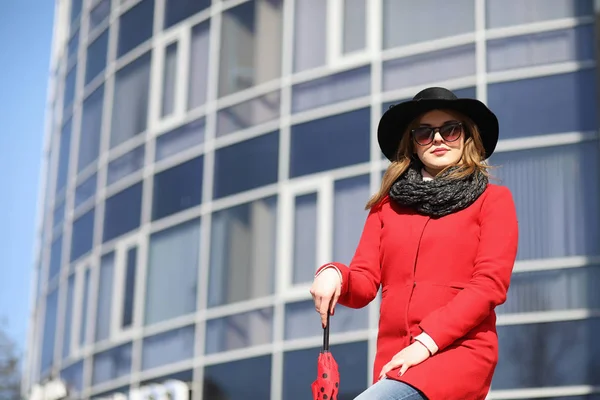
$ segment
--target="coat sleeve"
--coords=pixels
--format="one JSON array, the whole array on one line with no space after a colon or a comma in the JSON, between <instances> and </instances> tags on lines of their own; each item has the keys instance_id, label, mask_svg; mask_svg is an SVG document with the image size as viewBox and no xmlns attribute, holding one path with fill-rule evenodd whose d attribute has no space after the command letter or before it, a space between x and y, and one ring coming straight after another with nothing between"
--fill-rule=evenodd
<instances>
[{"instance_id":1,"label":"coat sleeve","mask_svg":"<svg viewBox=\"0 0 600 400\"><path fill-rule=\"evenodd\" d=\"M380 241L382 222L381 224L379 206L375 206L369 211L357 248L349 266L338 262L327 263L318 268L316 275L318 275L323 269L332 267L337 269L341 273L342 285L341 292L338 304L353 308L361 308L369 304L376 297L380 284Z\"/></svg>"},{"instance_id":2,"label":"coat sleeve","mask_svg":"<svg viewBox=\"0 0 600 400\"><path fill-rule=\"evenodd\" d=\"M487 196L483 203L480 218L481 227L478 250L475 261L472 278L466 286L446 305L437 309L426 316L420 323L420 328L434 340L440 351L465 335L483 321L495 307L505 302L516 256L518 244L518 224L515 206L511 193L507 188L497 186Z\"/></svg>"}]
</instances>

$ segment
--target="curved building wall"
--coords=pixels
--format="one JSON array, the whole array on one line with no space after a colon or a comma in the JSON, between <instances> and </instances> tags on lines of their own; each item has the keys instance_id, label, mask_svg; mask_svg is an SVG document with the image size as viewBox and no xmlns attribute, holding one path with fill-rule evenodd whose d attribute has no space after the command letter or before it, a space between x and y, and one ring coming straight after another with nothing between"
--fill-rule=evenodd
<instances>
[{"instance_id":1,"label":"curved building wall","mask_svg":"<svg viewBox=\"0 0 600 400\"><path fill-rule=\"evenodd\" d=\"M309 399L322 332L308 290L316 265L332 260L350 262L363 226L365 201L378 187L386 163L377 147L376 128L383 111L427 86L439 85L485 101L500 117L502 139L492 160L493 174L514 192L520 223L520 250L508 301L499 310L500 361L494 378L492 399L552 398L558 386L563 400L598 399L590 394L598 388L600 310L600 188L595 15L592 0L455 0L451 3L431 0L58 0L46 153L31 327L24 391L28 394L34 384L62 378L72 398L100 398L173 379L189 383L193 399ZM350 399L370 384L377 329L378 300L362 310L339 308L332 320L332 350L341 367L341 398Z\"/></svg>"}]
</instances>

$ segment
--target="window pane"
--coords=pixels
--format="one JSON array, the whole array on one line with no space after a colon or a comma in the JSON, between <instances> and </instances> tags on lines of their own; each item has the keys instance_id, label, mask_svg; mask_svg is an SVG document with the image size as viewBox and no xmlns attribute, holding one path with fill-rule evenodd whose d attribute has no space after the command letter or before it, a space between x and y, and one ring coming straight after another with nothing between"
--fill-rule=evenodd
<instances>
[{"instance_id":1,"label":"window pane","mask_svg":"<svg viewBox=\"0 0 600 400\"><path fill-rule=\"evenodd\" d=\"M368 212L364 208L371 194L370 187L370 179L369 175L365 175L336 181L334 187L334 213L333 236L333 258L335 261L342 262L349 265L361 236Z\"/></svg>"},{"instance_id":2,"label":"window pane","mask_svg":"<svg viewBox=\"0 0 600 400\"><path fill-rule=\"evenodd\" d=\"M165 7L164 28L166 29L187 18L211 6L211 0L166 0Z\"/></svg>"},{"instance_id":3,"label":"window pane","mask_svg":"<svg viewBox=\"0 0 600 400\"><path fill-rule=\"evenodd\" d=\"M55 193L59 193L63 189L64 189L67 183L70 155L70 151L72 128L72 119L69 119L63 126L60 136L59 152Z\"/></svg>"},{"instance_id":4,"label":"window pane","mask_svg":"<svg viewBox=\"0 0 600 400\"><path fill-rule=\"evenodd\" d=\"M151 53L148 52L117 72L115 79L115 90L113 100L113 110L110 143L110 147L112 148L145 131L147 124L149 90L150 68Z\"/></svg>"},{"instance_id":5,"label":"window pane","mask_svg":"<svg viewBox=\"0 0 600 400\"><path fill-rule=\"evenodd\" d=\"M217 125L217 136L222 136L236 131L246 129L264 123L278 119L280 112L280 91L278 90L254 99L223 109L218 112Z\"/></svg>"},{"instance_id":6,"label":"window pane","mask_svg":"<svg viewBox=\"0 0 600 400\"><path fill-rule=\"evenodd\" d=\"M120 346L98 354L94 356L93 363L92 384L95 385L123 377L129 374L131 369L132 349L131 343Z\"/></svg>"},{"instance_id":7,"label":"window pane","mask_svg":"<svg viewBox=\"0 0 600 400\"><path fill-rule=\"evenodd\" d=\"M498 71L508 69L571 61L586 61L594 59L594 45L595 41L594 26L590 24L562 30L543 32L527 35L492 40L487 42L487 65L488 71Z\"/></svg>"},{"instance_id":8,"label":"window pane","mask_svg":"<svg viewBox=\"0 0 600 400\"><path fill-rule=\"evenodd\" d=\"M261 309L207 321L206 330L206 353L209 354L245 348L270 343L273 339L272 335L273 311L273 307Z\"/></svg>"},{"instance_id":9,"label":"window pane","mask_svg":"<svg viewBox=\"0 0 600 400\"><path fill-rule=\"evenodd\" d=\"M78 172L82 171L83 169L97 160L99 151L102 128L103 102L104 98L104 86L102 86L93 92L83 103L81 130L81 135L79 145Z\"/></svg>"},{"instance_id":10,"label":"window pane","mask_svg":"<svg viewBox=\"0 0 600 400\"><path fill-rule=\"evenodd\" d=\"M71 337L73 314L74 295L75 283L75 275L71 275L68 280L67 295L65 309L65 314L62 343L62 356L63 360L69 356L71 352Z\"/></svg>"},{"instance_id":11,"label":"window pane","mask_svg":"<svg viewBox=\"0 0 600 400\"><path fill-rule=\"evenodd\" d=\"M90 32L101 24L109 17L111 9L111 0L102 0L90 11L89 22L89 30Z\"/></svg>"},{"instance_id":12,"label":"window pane","mask_svg":"<svg viewBox=\"0 0 600 400\"><path fill-rule=\"evenodd\" d=\"M86 85L106 69L109 34L108 28L96 39L88 46L87 53L87 58L85 78L85 83Z\"/></svg>"},{"instance_id":13,"label":"window pane","mask_svg":"<svg viewBox=\"0 0 600 400\"><path fill-rule=\"evenodd\" d=\"M113 252L101 257L99 277L99 282L96 313L95 334L95 341L98 342L109 338L110 332L112 299L114 295L113 291L114 273L114 268L115 256Z\"/></svg>"},{"instance_id":14,"label":"window pane","mask_svg":"<svg viewBox=\"0 0 600 400\"><path fill-rule=\"evenodd\" d=\"M367 27L366 29L367 7L366 0L344 0L343 6L344 10L343 21L343 53L351 53L357 51L364 50L366 46L366 37Z\"/></svg>"},{"instance_id":15,"label":"window pane","mask_svg":"<svg viewBox=\"0 0 600 400\"><path fill-rule=\"evenodd\" d=\"M271 369L271 356L269 355L220 364L207 366L205 367L203 388L203 399L209 399L245 400L248 399L271 399L270 393Z\"/></svg>"},{"instance_id":16,"label":"window pane","mask_svg":"<svg viewBox=\"0 0 600 400\"><path fill-rule=\"evenodd\" d=\"M46 306L44 316L44 328L42 340L41 361L41 372L42 376L52 365L54 360L54 350L56 334L56 325L58 301L58 290L56 289L46 296Z\"/></svg>"},{"instance_id":17,"label":"window pane","mask_svg":"<svg viewBox=\"0 0 600 400\"><path fill-rule=\"evenodd\" d=\"M92 249L94 229L94 218L95 208L93 208L78 218L73 222L72 233L70 262L74 261L90 251Z\"/></svg>"},{"instance_id":18,"label":"window pane","mask_svg":"<svg viewBox=\"0 0 600 400\"><path fill-rule=\"evenodd\" d=\"M133 324L134 302L136 290L135 289L137 266L137 247L132 247L127 252L124 295L123 311L123 315L121 323L122 328L128 328Z\"/></svg>"},{"instance_id":19,"label":"window pane","mask_svg":"<svg viewBox=\"0 0 600 400\"><path fill-rule=\"evenodd\" d=\"M154 180L153 197L152 220L159 219L198 205L202 202L203 157L201 156L178 165L155 175Z\"/></svg>"},{"instance_id":20,"label":"window pane","mask_svg":"<svg viewBox=\"0 0 600 400\"><path fill-rule=\"evenodd\" d=\"M156 150L155 161L160 161L171 156L199 145L204 142L205 134L205 118L201 118L196 120L157 137L156 142Z\"/></svg>"},{"instance_id":21,"label":"window pane","mask_svg":"<svg viewBox=\"0 0 600 400\"><path fill-rule=\"evenodd\" d=\"M119 24L119 35L118 40L117 59L147 40L151 38L153 31L154 7L154 0L142 0L140 3L134 6L120 17Z\"/></svg>"},{"instance_id":22,"label":"window pane","mask_svg":"<svg viewBox=\"0 0 600 400\"><path fill-rule=\"evenodd\" d=\"M71 396L78 393L82 391L83 387L83 361L80 361L62 370L60 374L60 378L64 381L67 386L67 391Z\"/></svg>"},{"instance_id":23,"label":"window pane","mask_svg":"<svg viewBox=\"0 0 600 400\"><path fill-rule=\"evenodd\" d=\"M370 112L368 108L357 110L296 125L291 127L291 143L290 176L295 177L347 166L370 161Z\"/></svg>"},{"instance_id":24,"label":"window pane","mask_svg":"<svg viewBox=\"0 0 600 400\"><path fill-rule=\"evenodd\" d=\"M293 273L292 282L296 284L310 282L313 280L317 265L318 218L317 209L317 193L306 194L295 198L294 226L293 230L294 234Z\"/></svg>"},{"instance_id":25,"label":"window pane","mask_svg":"<svg viewBox=\"0 0 600 400\"><path fill-rule=\"evenodd\" d=\"M327 54L327 20L327 2L320 0L304 0L295 2L294 21L294 72L298 72L314 68L325 65Z\"/></svg>"},{"instance_id":26,"label":"window pane","mask_svg":"<svg viewBox=\"0 0 600 400\"><path fill-rule=\"evenodd\" d=\"M78 29L77 32L70 38L68 43L67 46L67 56L68 60L67 64L69 64L74 60L77 58L78 47L79 47L80 32Z\"/></svg>"},{"instance_id":27,"label":"window pane","mask_svg":"<svg viewBox=\"0 0 600 400\"><path fill-rule=\"evenodd\" d=\"M238 302L273 294L274 284L276 232L276 219L277 201L275 197L258 200L214 213L212 220L212 228L208 299L209 306L214 306Z\"/></svg>"},{"instance_id":28,"label":"window pane","mask_svg":"<svg viewBox=\"0 0 600 400\"><path fill-rule=\"evenodd\" d=\"M199 261L200 227L200 220L194 220L151 235L150 242L145 307L145 324L148 325L191 313L196 310L198 265Z\"/></svg>"},{"instance_id":29,"label":"window pane","mask_svg":"<svg viewBox=\"0 0 600 400\"><path fill-rule=\"evenodd\" d=\"M168 45L165 51L164 69L162 91L162 106L161 115L164 117L173 113L175 106L176 76L177 70L178 41Z\"/></svg>"},{"instance_id":30,"label":"window pane","mask_svg":"<svg viewBox=\"0 0 600 400\"><path fill-rule=\"evenodd\" d=\"M70 14L71 26L73 26L75 22L79 21L81 15L82 7L83 0L71 0L71 7Z\"/></svg>"},{"instance_id":31,"label":"window pane","mask_svg":"<svg viewBox=\"0 0 600 400\"><path fill-rule=\"evenodd\" d=\"M76 187L74 205L76 209L83 204L88 200L95 196L97 188L97 173L95 173L87 179Z\"/></svg>"},{"instance_id":32,"label":"window pane","mask_svg":"<svg viewBox=\"0 0 600 400\"><path fill-rule=\"evenodd\" d=\"M273 132L216 150L215 159L214 198L218 198L270 184L275 183L278 175L279 132ZM244 160L244 168L239 168L240 160Z\"/></svg>"},{"instance_id":33,"label":"window pane","mask_svg":"<svg viewBox=\"0 0 600 400\"><path fill-rule=\"evenodd\" d=\"M511 284L506 303L497 309L499 314L552 311L587 308L600 309L600 293L597 289L597 282L600 282L600 267L596 266L572 268L545 271L523 272L514 274L511 279Z\"/></svg>"},{"instance_id":34,"label":"window pane","mask_svg":"<svg viewBox=\"0 0 600 400\"><path fill-rule=\"evenodd\" d=\"M600 384L600 375L596 373L600 368L600 347L597 340L600 334L600 319L595 319L520 325L498 326L499 347L502 351L492 385L496 389L505 389L588 384Z\"/></svg>"},{"instance_id":35,"label":"window pane","mask_svg":"<svg viewBox=\"0 0 600 400\"><path fill-rule=\"evenodd\" d=\"M597 110L596 89L596 69L587 69L576 72L515 81L492 84L488 85L488 104L502 122L500 138L507 139L545 134L577 131L596 130L598 125L596 117ZM554 119L550 116L561 116Z\"/></svg>"},{"instance_id":36,"label":"window pane","mask_svg":"<svg viewBox=\"0 0 600 400\"><path fill-rule=\"evenodd\" d=\"M206 102L207 90L208 67L210 34L210 20L196 25L192 28L192 32L190 54L190 61L188 90L188 111L202 105Z\"/></svg>"},{"instance_id":37,"label":"window pane","mask_svg":"<svg viewBox=\"0 0 600 400\"><path fill-rule=\"evenodd\" d=\"M144 166L145 154L145 146L141 145L133 150L118 158L109 163L107 171L107 185L114 183L140 170Z\"/></svg>"},{"instance_id":38,"label":"window pane","mask_svg":"<svg viewBox=\"0 0 600 400\"><path fill-rule=\"evenodd\" d=\"M436 51L384 62L383 65L383 87L384 91L396 90L409 87L435 82L471 76L475 74L476 70L475 49L475 45L469 44L469 45Z\"/></svg>"},{"instance_id":39,"label":"window pane","mask_svg":"<svg viewBox=\"0 0 600 400\"><path fill-rule=\"evenodd\" d=\"M314 302L312 300L286 304L285 309L285 339L290 340L311 337L318 337L323 335L323 330L321 326L319 314L315 312ZM368 308L353 309L342 306L338 304L335 310L335 321L331 325L330 332L333 334L354 331L368 328Z\"/></svg>"},{"instance_id":40,"label":"window pane","mask_svg":"<svg viewBox=\"0 0 600 400\"><path fill-rule=\"evenodd\" d=\"M61 226L64 221L65 211L66 205L64 200L62 200L56 207L53 212L53 229L57 229L56 228Z\"/></svg>"},{"instance_id":41,"label":"window pane","mask_svg":"<svg viewBox=\"0 0 600 400\"><path fill-rule=\"evenodd\" d=\"M486 25L491 28L530 23L572 17L577 17L594 14L594 2L587 0L530 0L526 1L518 0L487 0L486 5Z\"/></svg>"},{"instance_id":42,"label":"window pane","mask_svg":"<svg viewBox=\"0 0 600 400\"><path fill-rule=\"evenodd\" d=\"M77 328L79 328L79 345L82 346L86 345L87 340L88 312L88 306L90 291L90 284L91 274L90 269L86 269L83 281L83 287L82 294L81 313L80 318L81 325Z\"/></svg>"},{"instance_id":43,"label":"window pane","mask_svg":"<svg viewBox=\"0 0 600 400\"><path fill-rule=\"evenodd\" d=\"M510 188L515 199L519 223L519 242L518 259L533 259L600 254L600 208L599 150L598 141L576 144L502 153L498 153L492 157L491 165L500 167L491 171L502 183Z\"/></svg>"},{"instance_id":44,"label":"window pane","mask_svg":"<svg viewBox=\"0 0 600 400\"><path fill-rule=\"evenodd\" d=\"M371 82L370 71L369 66L343 72L315 80L295 85L292 92L292 112L299 112L344 101L353 99L369 95Z\"/></svg>"},{"instance_id":45,"label":"window pane","mask_svg":"<svg viewBox=\"0 0 600 400\"><path fill-rule=\"evenodd\" d=\"M141 217L142 199L143 183L140 182L132 186L107 199L105 203L105 210L103 234L103 242L110 240L136 229L140 226Z\"/></svg>"},{"instance_id":46,"label":"window pane","mask_svg":"<svg viewBox=\"0 0 600 400\"><path fill-rule=\"evenodd\" d=\"M53 280L59 273L61 268L62 256L62 235L59 235L52 243L50 249L50 259L48 280L49 282Z\"/></svg>"},{"instance_id":47,"label":"window pane","mask_svg":"<svg viewBox=\"0 0 600 400\"><path fill-rule=\"evenodd\" d=\"M148 337L143 340L142 351L142 370L146 370L159 367L193 358L194 355L195 331L194 325L167 332Z\"/></svg>"},{"instance_id":48,"label":"window pane","mask_svg":"<svg viewBox=\"0 0 600 400\"><path fill-rule=\"evenodd\" d=\"M338 399L354 399L369 386L368 377L369 360L368 355L368 347L366 342L351 343L331 346L331 351L335 357L341 378ZM319 353L319 348L312 348L286 352L283 361L283 398L287 400L302 400L312 398L311 385L316 376L316 358ZM316 325L320 327L318 320Z\"/></svg>"},{"instance_id":49,"label":"window pane","mask_svg":"<svg viewBox=\"0 0 600 400\"><path fill-rule=\"evenodd\" d=\"M75 64L67 74L64 83L63 105L63 109L66 110L72 105L75 95L76 78L77 68L77 64Z\"/></svg>"},{"instance_id":50,"label":"window pane","mask_svg":"<svg viewBox=\"0 0 600 400\"><path fill-rule=\"evenodd\" d=\"M420 0L416 2L411 0L383 0L383 47L387 49L457 35L474 31L475 25L475 0L457 0L452 2L452 7L445 7L440 5L438 0ZM443 70L444 66L439 68Z\"/></svg>"},{"instance_id":51,"label":"window pane","mask_svg":"<svg viewBox=\"0 0 600 400\"><path fill-rule=\"evenodd\" d=\"M281 72L282 22L282 0L252 0L227 10L223 14L219 77L219 95L224 96L279 77Z\"/></svg>"}]
</instances>

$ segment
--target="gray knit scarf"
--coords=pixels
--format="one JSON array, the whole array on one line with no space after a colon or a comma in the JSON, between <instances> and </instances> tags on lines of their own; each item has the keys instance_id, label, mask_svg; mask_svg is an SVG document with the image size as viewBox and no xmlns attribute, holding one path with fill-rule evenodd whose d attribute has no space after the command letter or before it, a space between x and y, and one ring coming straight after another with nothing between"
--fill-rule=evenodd
<instances>
[{"instance_id":1,"label":"gray knit scarf","mask_svg":"<svg viewBox=\"0 0 600 400\"><path fill-rule=\"evenodd\" d=\"M463 209L475 202L487 187L488 179L483 173L478 172L461 179L445 179L449 174L459 167L453 167L429 181L424 181L421 172L421 167L413 162L405 173L399 177L390 189L389 194L390 198L399 204L415 209L419 213L434 217L441 217Z\"/></svg>"}]
</instances>

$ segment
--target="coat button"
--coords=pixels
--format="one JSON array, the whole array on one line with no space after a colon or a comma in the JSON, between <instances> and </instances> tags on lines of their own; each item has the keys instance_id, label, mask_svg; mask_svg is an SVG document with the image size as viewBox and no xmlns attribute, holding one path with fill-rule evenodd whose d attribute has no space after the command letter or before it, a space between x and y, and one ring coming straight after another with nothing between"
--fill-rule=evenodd
<instances>
[{"instance_id":1,"label":"coat button","mask_svg":"<svg viewBox=\"0 0 600 400\"><path fill-rule=\"evenodd\" d=\"M413 283L413 287L416 287L417 284L415 280Z\"/></svg>"}]
</instances>

